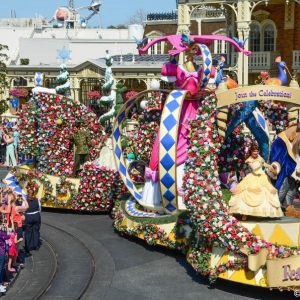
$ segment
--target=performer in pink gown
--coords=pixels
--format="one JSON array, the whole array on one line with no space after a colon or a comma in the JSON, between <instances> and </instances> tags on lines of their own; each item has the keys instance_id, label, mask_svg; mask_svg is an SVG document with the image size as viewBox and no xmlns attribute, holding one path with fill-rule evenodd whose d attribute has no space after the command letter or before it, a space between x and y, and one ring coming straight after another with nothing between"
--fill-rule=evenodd
<instances>
[{"instance_id":1,"label":"performer in pink gown","mask_svg":"<svg viewBox=\"0 0 300 300\"><path fill-rule=\"evenodd\" d=\"M189 128L188 119L195 119L198 107L198 101L192 98L200 99L196 95L199 90L199 87L201 83L201 75L202 71L201 67L197 67L193 61L198 49L198 45L191 45L186 52L187 58L186 62L182 65L177 65L170 63L164 64L162 68L162 80L170 82L175 82L176 88L189 91L183 104L181 112L178 130L178 132L176 166L177 166L176 173L177 180L178 200L179 208L184 209L185 207L183 200L184 198L182 188L184 172L184 164L187 154L188 141L187 137L189 132ZM152 155L150 161L149 168L146 168L146 180L142 197L142 202L156 206L161 205L161 198L158 177L159 153L158 154L159 144L159 134L157 134L153 148Z\"/></svg>"}]
</instances>

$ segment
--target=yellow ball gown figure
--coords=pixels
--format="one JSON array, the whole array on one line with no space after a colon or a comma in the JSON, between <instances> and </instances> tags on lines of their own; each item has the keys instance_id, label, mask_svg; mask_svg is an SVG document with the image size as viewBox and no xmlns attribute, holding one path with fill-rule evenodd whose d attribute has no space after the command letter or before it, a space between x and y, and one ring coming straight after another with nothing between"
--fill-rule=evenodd
<instances>
[{"instance_id":1,"label":"yellow ball gown figure","mask_svg":"<svg viewBox=\"0 0 300 300\"><path fill-rule=\"evenodd\" d=\"M237 186L235 190L232 192L232 196L229 202L230 211L235 214L239 214L243 215L242 220L246 220L248 216L279 218L283 216L283 213L281 209L277 190L271 183L269 178L262 167L267 166L262 158L259 154L259 146L255 141L251 146L248 152L248 158L245 160L252 170Z\"/></svg>"}]
</instances>

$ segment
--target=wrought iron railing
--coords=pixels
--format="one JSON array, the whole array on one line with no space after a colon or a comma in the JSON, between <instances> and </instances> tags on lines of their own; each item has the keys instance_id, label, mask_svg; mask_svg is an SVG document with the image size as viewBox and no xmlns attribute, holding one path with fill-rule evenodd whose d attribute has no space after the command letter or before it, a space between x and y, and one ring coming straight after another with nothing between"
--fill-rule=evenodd
<instances>
[{"instance_id":1,"label":"wrought iron railing","mask_svg":"<svg viewBox=\"0 0 300 300\"><path fill-rule=\"evenodd\" d=\"M152 21L169 20L177 20L178 18L178 16L176 12L173 12L169 13L151 13L147 15L147 21Z\"/></svg>"}]
</instances>

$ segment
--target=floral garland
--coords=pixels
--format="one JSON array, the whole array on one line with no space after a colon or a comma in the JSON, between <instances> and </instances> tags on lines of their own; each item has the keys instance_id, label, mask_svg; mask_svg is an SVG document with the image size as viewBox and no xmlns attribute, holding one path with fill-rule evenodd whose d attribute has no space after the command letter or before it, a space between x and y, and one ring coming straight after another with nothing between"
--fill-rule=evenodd
<instances>
[{"instance_id":1,"label":"floral garland","mask_svg":"<svg viewBox=\"0 0 300 300\"><path fill-rule=\"evenodd\" d=\"M203 100L202 104L199 108L196 120L190 121L191 129L191 140L188 149L188 155L185 167L186 172L184 177L185 197L185 203L190 214L191 222L194 227L193 234L194 238L190 240L190 252L187 258L196 271L204 275L209 275L211 282L215 281L219 274L228 270L237 270L242 268L247 270L247 258L218 265L210 269L210 260L213 246L224 248L245 258L245 255L239 250L242 248L250 249L250 253L257 253L263 248L267 248L272 254L274 258L288 257L294 255L300 254L300 249L295 247L281 246L268 242L253 234L246 228L229 212L229 208L223 197L218 178L217 160L221 146L218 134L216 120L216 98L214 94L210 94Z\"/></svg>"},{"instance_id":2,"label":"floral garland","mask_svg":"<svg viewBox=\"0 0 300 300\"><path fill-rule=\"evenodd\" d=\"M26 189L29 190L33 190L34 194L38 192L39 187L38 183L34 180L30 180L27 182Z\"/></svg>"},{"instance_id":3,"label":"floral garland","mask_svg":"<svg viewBox=\"0 0 300 300\"><path fill-rule=\"evenodd\" d=\"M76 189L76 185L70 181L64 176L63 176L59 178L59 183L56 184L56 190L57 194L59 194L65 196L68 194L68 190L70 192L71 198L74 193L75 193Z\"/></svg>"},{"instance_id":4,"label":"floral garland","mask_svg":"<svg viewBox=\"0 0 300 300\"><path fill-rule=\"evenodd\" d=\"M124 213L121 207L121 201L116 201L113 210L112 208L112 213L114 221L114 227L122 234L126 234L134 236L139 236L143 235L144 240L150 245L154 246L158 243L170 249L175 249L184 253L187 253L188 249L188 244L184 241L180 242L171 240L164 230L155 224L140 224L132 228L129 228L123 224Z\"/></svg>"},{"instance_id":5,"label":"floral garland","mask_svg":"<svg viewBox=\"0 0 300 300\"><path fill-rule=\"evenodd\" d=\"M43 173L36 170L29 170L25 173L18 173L16 168L14 167L11 172L12 173L14 177L14 181L18 183L22 181L26 181L29 178L34 178L41 182L43 185L44 192L44 196L41 198L41 202L52 201L54 200L54 196L52 195L53 189L52 185L49 179Z\"/></svg>"}]
</instances>

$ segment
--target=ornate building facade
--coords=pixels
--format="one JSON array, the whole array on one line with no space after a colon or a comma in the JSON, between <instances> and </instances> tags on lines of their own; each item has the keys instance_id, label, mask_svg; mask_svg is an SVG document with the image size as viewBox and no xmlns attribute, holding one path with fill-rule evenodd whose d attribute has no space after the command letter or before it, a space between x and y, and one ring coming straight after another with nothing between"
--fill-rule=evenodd
<instances>
[{"instance_id":1,"label":"ornate building facade","mask_svg":"<svg viewBox=\"0 0 300 300\"><path fill-rule=\"evenodd\" d=\"M177 10L164 14L149 14L145 22L144 35L149 41L160 36L181 33L200 35L214 34L225 35L233 38L235 37L244 44L244 48L253 52L249 57L239 54L231 47L222 41L217 41L210 47L216 62L221 55L226 57L227 71L242 85L254 84L261 71L268 71L273 78L277 75L277 66L274 59L280 54L291 71L296 74L300 71L300 33L297 29L300 25L300 5L293 0L233 1L213 1L177 0ZM168 61L167 51L171 49L171 45L166 42L162 42L149 49L148 55L138 56L137 51L122 56L122 45L125 41L120 40L117 44L114 57L113 71L116 83L120 80L124 81L129 90L139 91L149 88L152 79L160 79L161 64ZM72 97L88 105L87 92L92 89L100 90L104 82L105 64L104 58L88 59L81 63L75 64L67 64L70 77ZM25 65L11 64L7 66L7 71L10 87L1 98L9 98L9 90L18 87L33 87L36 71L45 74L44 86L51 88L55 86L55 80L59 70L59 62L46 64L34 65ZM167 87L162 81L161 87ZM103 38L100 44L105 45Z\"/></svg>"}]
</instances>

